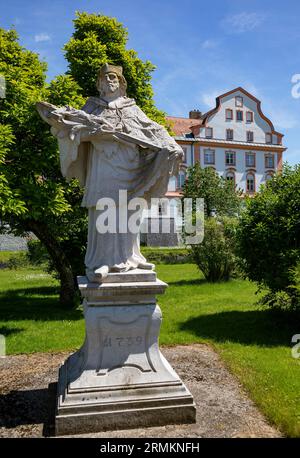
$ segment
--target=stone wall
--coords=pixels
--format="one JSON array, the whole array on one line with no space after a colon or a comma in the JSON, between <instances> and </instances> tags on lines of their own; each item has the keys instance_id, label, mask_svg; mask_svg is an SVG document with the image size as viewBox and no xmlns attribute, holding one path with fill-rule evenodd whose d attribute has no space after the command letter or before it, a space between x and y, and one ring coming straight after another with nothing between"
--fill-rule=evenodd
<instances>
[{"instance_id":1,"label":"stone wall","mask_svg":"<svg viewBox=\"0 0 300 458\"><path fill-rule=\"evenodd\" d=\"M22 237L17 237L11 234L0 234L0 251L16 251L27 250L27 244L28 240L29 240L35 237L34 236Z\"/></svg>"}]
</instances>

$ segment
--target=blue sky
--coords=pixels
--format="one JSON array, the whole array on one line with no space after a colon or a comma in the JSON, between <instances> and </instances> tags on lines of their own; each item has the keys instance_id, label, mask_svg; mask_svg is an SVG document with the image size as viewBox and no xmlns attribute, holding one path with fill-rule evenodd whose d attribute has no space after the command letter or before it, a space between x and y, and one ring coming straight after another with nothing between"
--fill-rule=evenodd
<instances>
[{"instance_id":1,"label":"blue sky","mask_svg":"<svg viewBox=\"0 0 300 458\"><path fill-rule=\"evenodd\" d=\"M135 49L141 59L148 59L158 67L153 76L156 106L174 116L188 116L189 110L195 108L206 111L213 106L215 96L241 85L262 101L262 110L273 122L275 129L285 134L284 142L288 149L284 158L291 163L300 162L300 99L292 96L292 76L300 73L300 29L299 25L300 2L296 0L281 1L277 0L212 0L208 1L198 0L58 0L2 0L0 27L8 28L14 25L19 33L21 42L24 46L39 53L42 58L47 61L49 69L48 74L49 79L65 71L67 67L61 48L70 38L73 28L72 20L76 10L93 12L114 16L128 28L129 34L128 47Z\"/></svg>"}]
</instances>

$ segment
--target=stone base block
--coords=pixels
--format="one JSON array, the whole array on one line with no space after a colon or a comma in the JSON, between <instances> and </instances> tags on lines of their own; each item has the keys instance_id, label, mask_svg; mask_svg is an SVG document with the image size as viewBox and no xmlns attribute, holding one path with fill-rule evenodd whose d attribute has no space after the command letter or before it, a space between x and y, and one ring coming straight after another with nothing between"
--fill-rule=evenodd
<instances>
[{"instance_id":1,"label":"stone base block","mask_svg":"<svg viewBox=\"0 0 300 458\"><path fill-rule=\"evenodd\" d=\"M61 394L58 399L56 422L56 435L78 434L140 427L161 426L169 424L177 424L194 423L196 411L192 396L182 382L161 386L153 386L117 389L108 389L100 391L82 391L75 394L66 393L65 378L65 367L62 366L59 376L59 390Z\"/></svg>"},{"instance_id":2,"label":"stone base block","mask_svg":"<svg viewBox=\"0 0 300 458\"><path fill-rule=\"evenodd\" d=\"M138 283L127 281L124 286L111 283L99 285L79 284L84 298L84 309L86 328L86 339L81 349L69 357L61 368L59 374L56 425L56 434L61 435L87 433L99 431L195 422L196 409L191 394L159 350L158 339L162 317L160 309L153 299L153 293L163 292L166 285L158 280L151 279L147 285L142 281ZM136 291L140 289L141 293L140 298Z\"/></svg>"}]
</instances>

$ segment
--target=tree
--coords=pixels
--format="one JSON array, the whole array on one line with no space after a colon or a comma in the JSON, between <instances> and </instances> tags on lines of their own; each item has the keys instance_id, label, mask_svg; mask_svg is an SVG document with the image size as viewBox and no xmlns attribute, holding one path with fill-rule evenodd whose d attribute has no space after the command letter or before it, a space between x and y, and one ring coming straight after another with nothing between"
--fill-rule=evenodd
<instances>
[{"instance_id":1,"label":"tree","mask_svg":"<svg viewBox=\"0 0 300 458\"><path fill-rule=\"evenodd\" d=\"M221 177L211 167L202 168L198 162L193 166L188 168L186 181L183 190L183 196L193 198L204 198L204 205L205 215L209 217L214 211L219 215L233 216L239 211L241 203L241 191L235 189L235 187L232 182Z\"/></svg>"},{"instance_id":2,"label":"tree","mask_svg":"<svg viewBox=\"0 0 300 458\"><path fill-rule=\"evenodd\" d=\"M299 281L300 242L300 165L293 167L285 165L281 174L276 174L262 189L254 198L248 200L246 209L242 214L238 230L238 253L241 259L242 268L249 279L256 282L261 287L268 288L268 292L262 301L274 307L288 306L294 308L300 307Z\"/></svg>"},{"instance_id":3,"label":"tree","mask_svg":"<svg viewBox=\"0 0 300 458\"><path fill-rule=\"evenodd\" d=\"M193 219L196 215L196 209L195 204L197 198L204 198L204 238L201 243L191 245L190 250L193 259L208 281L214 282L222 280L228 280L235 269L236 261L234 253L234 242L236 226L236 220L235 216L239 212L241 204L241 192L236 190L232 182L225 180L216 173L214 169L210 168L201 168L200 164L198 163L188 169L186 182L183 188L183 197L193 199Z\"/></svg>"},{"instance_id":4,"label":"tree","mask_svg":"<svg viewBox=\"0 0 300 458\"><path fill-rule=\"evenodd\" d=\"M167 125L164 113L156 108L153 99L153 90L151 84L151 74L156 67L149 61L142 61L134 50L125 48L128 38L127 29L119 22L115 18L83 12L77 12L74 22L74 32L72 37L69 42L65 45L65 56L69 63L69 68L68 72L82 88L82 93L86 96L97 96L96 81L99 68L106 62L123 67L123 72L128 85L127 91L129 96L135 99L137 104L150 118L166 126Z\"/></svg>"},{"instance_id":5,"label":"tree","mask_svg":"<svg viewBox=\"0 0 300 458\"><path fill-rule=\"evenodd\" d=\"M75 30L72 38L66 46L66 56L69 61L68 74L59 76L48 85L45 81L47 65L40 61L38 55L23 48L19 43L16 31L0 29L0 75L4 75L6 82L6 98L0 99L0 219L8 223L15 234L22 235L32 231L47 249L51 259L51 266L56 270L61 283L60 300L63 305L74 305L76 297L76 275L83 272L83 261L87 236L87 218L85 209L81 208L82 191L76 179L67 184L60 171L59 156L56 139L51 135L48 125L40 119L35 107L36 101L46 100L59 106L68 104L76 108L83 106L86 96L97 95L95 84L97 72L101 64L107 62L124 66L124 73L128 83L128 94L135 98L140 107L153 119L159 122L165 121L163 113L155 108L151 83L151 74L155 67L150 62L139 59L135 51L126 49L127 31L116 19L94 14L78 13L74 22Z\"/></svg>"},{"instance_id":6,"label":"tree","mask_svg":"<svg viewBox=\"0 0 300 458\"><path fill-rule=\"evenodd\" d=\"M6 31L0 28L0 72L6 79L6 95L0 102L0 155L1 159L0 170L0 186L1 220L8 222L14 233L21 235L32 231L46 247L61 281L61 302L65 305L73 305L75 296L74 277L71 264L62 246L61 218L72 218L73 209L71 203L78 190L78 184L74 183L70 188L61 175L56 141L51 135L48 128L40 118L35 107L36 101L42 99L50 101L55 98L58 92L64 93L64 102L79 106L83 103L83 99L79 94L79 87L70 76L60 77L47 87L45 81L46 65L39 61L38 55L21 47L18 41L18 36L14 30Z\"/></svg>"}]
</instances>

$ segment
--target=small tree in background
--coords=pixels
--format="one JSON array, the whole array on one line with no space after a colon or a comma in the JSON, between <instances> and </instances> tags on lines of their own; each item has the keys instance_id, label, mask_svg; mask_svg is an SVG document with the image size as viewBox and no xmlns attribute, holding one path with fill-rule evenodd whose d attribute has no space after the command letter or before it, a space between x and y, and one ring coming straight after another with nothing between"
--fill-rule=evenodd
<instances>
[{"instance_id":1,"label":"small tree in background","mask_svg":"<svg viewBox=\"0 0 300 458\"><path fill-rule=\"evenodd\" d=\"M204 204L205 216L211 216L215 211L217 215L235 216L240 211L241 203L241 191L236 189L232 182L219 176L215 170L210 167L202 168L198 162L193 166L188 168L187 173L187 178L183 188L183 196L193 198L204 198Z\"/></svg>"},{"instance_id":2,"label":"small tree in background","mask_svg":"<svg viewBox=\"0 0 300 458\"><path fill-rule=\"evenodd\" d=\"M209 217L205 219L204 228L204 238L202 243L195 245L191 245L192 258L198 267L202 272L206 280L211 282L228 281L235 271L236 269L236 259L234 254L235 248L235 236L237 224L237 219L224 217L220 219Z\"/></svg>"},{"instance_id":3,"label":"small tree in background","mask_svg":"<svg viewBox=\"0 0 300 458\"><path fill-rule=\"evenodd\" d=\"M236 269L236 259L234 254L235 236L237 221L236 215L239 213L241 205L241 191L236 191L232 182L225 180L221 177L211 168L201 168L199 163L188 169L187 178L183 190L183 197L192 198L195 205L196 198L203 198L205 218L204 225L204 238L202 243L191 245L190 250L193 260L202 272L207 280L213 282L229 279ZM217 217L211 217L213 213ZM195 213L195 206L193 210Z\"/></svg>"},{"instance_id":4,"label":"small tree in background","mask_svg":"<svg viewBox=\"0 0 300 458\"><path fill-rule=\"evenodd\" d=\"M300 251L300 165L293 167L285 165L281 174L276 175L262 188L261 192L247 202L247 207L241 218L238 230L238 253L241 259L241 267L249 279L258 283L259 287L267 288L268 292L264 297L262 302L272 307L291 309L300 309L299 273Z\"/></svg>"}]
</instances>

